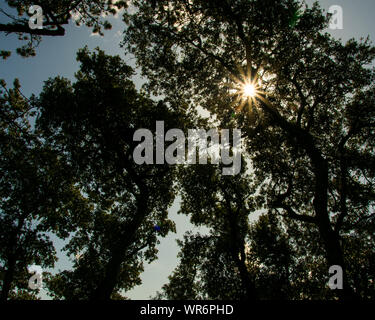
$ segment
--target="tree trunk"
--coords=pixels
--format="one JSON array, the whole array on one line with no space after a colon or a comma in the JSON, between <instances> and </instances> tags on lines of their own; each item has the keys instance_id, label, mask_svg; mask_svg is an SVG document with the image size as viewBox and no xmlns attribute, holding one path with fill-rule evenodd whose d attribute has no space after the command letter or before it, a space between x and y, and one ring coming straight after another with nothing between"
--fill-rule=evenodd
<instances>
[{"instance_id":1,"label":"tree trunk","mask_svg":"<svg viewBox=\"0 0 375 320\"><path fill-rule=\"evenodd\" d=\"M258 300L258 298L255 285L250 277L250 276L245 263L245 255L243 250L241 253L241 259L239 259L238 252L237 250L237 255L234 257L235 259L236 264L239 270L242 285L245 292L245 296L242 298L247 301L251 301Z\"/></svg>"},{"instance_id":2,"label":"tree trunk","mask_svg":"<svg viewBox=\"0 0 375 320\"><path fill-rule=\"evenodd\" d=\"M325 160L321 159L319 162L315 162L315 176L316 180L315 183L314 206L316 216L316 220L319 231L325 247L327 262L329 266L338 265L343 269L343 289L338 292L340 299L355 299L356 295L350 286L347 280L347 275L343 252L341 247L339 234L332 227L329 217L328 210L328 167Z\"/></svg>"},{"instance_id":3,"label":"tree trunk","mask_svg":"<svg viewBox=\"0 0 375 320\"><path fill-rule=\"evenodd\" d=\"M262 104L263 110L270 115L276 125L285 131L291 137L295 137L297 141L296 146L302 148L306 153L310 159L314 170L315 179L314 208L316 216L316 223L325 248L327 262L330 266L335 265L340 265L343 271L343 290L340 290L339 295L341 299L352 299L356 297L355 293L349 285L347 279L346 267L344 261L342 249L340 244L338 231L333 230L329 217L328 208L328 183L329 179L328 170L328 163L323 157L321 151L317 148L313 137L309 132L295 124L289 122L280 115L275 107L263 96Z\"/></svg>"},{"instance_id":4,"label":"tree trunk","mask_svg":"<svg viewBox=\"0 0 375 320\"><path fill-rule=\"evenodd\" d=\"M119 241L114 246L112 250L112 254L110 259L107 265L105 270L105 274L103 279L94 292L91 297L91 300L109 300L112 294L117 283L118 277L121 271L121 265L126 255L126 251L131 244L134 240L137 231L144 220L147 214L147 199L141 197L138 201L138 208L136 212L134 218L129 225L125 227L122 233L119 237Z\"/></svg>"},{"instance_id":5,"label":"tree trunk","mask_svg":"<svg viewBox=\"0 0 375 320\"><path fill-rule=\"evenodd\" d=\"M110 300L110 298L116 285L117 281L121 268L121 264L123 261L124 254L122 254L126 249L121 250L122 248L114 251L111 258L106 267L105 275L103 281L99 284L97 288L92 295L91 300Z\"/></svg>"},{"instance_id":6,"label":"tree trunk","mask_svg":"<svg viewBox=\"0 0 375 320\"><path fill-rule=\"evenodd\" d=\"M243 300L250 301L258 300L257 292L256 291L256 287L250 276L246 266L246 258L245 249L244 238L239 229L239 223L238 218L239 212L239 208L237 208L237 211L233 211L230 205L230 202L227 195L223 189L226 205L228 218L229 222L230 236L230 242L229 244L232 257L239 271L241 280L241 284L244 292Z\"/></svg>"},{"instance_id":7,"label":"tree trunk","mask_svg":"<svg viewBox=\"0 0 375 320\"><path fill-rule=\"evenodd\" d=\"M3 285L1 294L0 301L5 301L8 299L10 290L11 289L11 285L14 279L15 270L17 259L17 236L22 228L27 215L27 213L23 213L19 219L17 227L12 233L9 240L7 247L7 260L8 264L7 269L4 276Z\"/></svg>"},{"instance_id":8,"label":"tree trunk","mask_svg":"<svg viewBox=\"0 0 375 320\"><path fill-rule=\"evenodd\" d=\"M9 294L11 288L11 284L13 280L14 276L15 269L16 263L16 257L12 254L8 259L8 266L4 277L1 295L0 301L4 301L8 300Z\"/></svg>"}]
</instances>

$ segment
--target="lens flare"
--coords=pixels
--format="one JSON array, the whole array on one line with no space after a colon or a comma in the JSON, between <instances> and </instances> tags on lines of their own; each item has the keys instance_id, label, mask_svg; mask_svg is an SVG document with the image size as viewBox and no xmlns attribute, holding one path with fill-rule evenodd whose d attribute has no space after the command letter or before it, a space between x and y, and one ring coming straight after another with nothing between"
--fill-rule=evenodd
<instances>
[{"instance_id":1,"label":"lens flare","mask_svg":"<svg viewBox=\"0 0 375 320\"><path fill-rule=\"evenodd\" d=\"M253 68L241 65L243 66L237 66L239 72L235 74L234 73L230 74L227 84L229 94L232 99L233 108L234 116L231 117L234 118L236 114L241 112L244 108L250 113L257 112L257 107L264 93L263 89L262 79L265 73L263 70Z\"/></svg>"},{"instance_id":2,"label":"lens flare","mask_svg":"<svg viewBox=\"0 0 375 320\"><path fill-rule=\"evenodd\" d=\"M243 93L245 97L250 97L252 98L256 96L256 88L254 84L245 84L243 88Z\"/></svg>"}]
</instances>

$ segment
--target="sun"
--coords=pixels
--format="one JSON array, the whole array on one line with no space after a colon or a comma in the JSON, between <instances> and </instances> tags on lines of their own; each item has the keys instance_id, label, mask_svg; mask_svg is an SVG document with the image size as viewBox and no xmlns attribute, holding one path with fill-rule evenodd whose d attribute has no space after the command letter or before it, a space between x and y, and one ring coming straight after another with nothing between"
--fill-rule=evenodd
<instances>
[{"instance_id":1,"label":"sun","mask_svg":"<svg viewBox=\"0 0 375 320\"><path fill-rule=\"evenodd\" d=\"M259 87L257 79L251 79L247 77L243 77L242 79L235 79L233 87L233 94L235 98L234 102L236 106L236 111L242 110L246 106L251 110L256 103L258 97L261 92L259 89Z\"/></svg>"},{"instance_id":2,"label":"sun","mask_svg":"<svg viewBox=\"0 0 375 320\"><path fill-rule=\"evenodd\" d=\"M243 85L243 93L245 97L254 98L256 96L257 92L256 87L255 85L251 83L248 83Z\"/></svg>"},{"instance_id":3,"label":"sun","mask_svg":"<svg viewBox=\"0 0 375 320\"><path fill-rule=\"evenodd\" d=\"M247 68L247 69L243 66L238 66L238 74L230 74L228 84L227 83L229 95L232 99L232 103L234 108L234 113L240 113L245 107L248 112L258 112L255 110L258 105L260 100L262 99L262 95L264 94L262 82L260 75L260 71Z\"/></svg>"}]
</instances>

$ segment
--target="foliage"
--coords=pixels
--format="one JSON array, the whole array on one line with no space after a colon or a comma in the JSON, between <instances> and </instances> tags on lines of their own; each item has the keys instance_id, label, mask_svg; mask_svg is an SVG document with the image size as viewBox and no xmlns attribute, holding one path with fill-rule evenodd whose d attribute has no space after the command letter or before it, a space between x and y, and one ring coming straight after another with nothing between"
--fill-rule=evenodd
<instances>
[{"instance_id":1,"label":"foliage","mask_svg":"<svg viewBox=\"0 0 375 320\"><path fill-rule=\"evenodd\" d=\"M38 128L43 130L45 138L53 149L66 155L73 168L80 190L87 196L92 208L91 217L87 224L80 226L66 247L67 253L71 255L80 254L81 258L75 260L73 270L60 273L50 283L52 292L56 297L70 299L109 299L112 294L118 295L140 283L139 275L143 270L143 261L151 262L156 259L158 236L164 236L175 229L174 223L168 219L167 210L175 196L174 180L175 168L168 165L137 165L133 159L133 151L137 144L132 138L136 129L147 128L154 132L156 119L164 119L166 129L173 127L183 127L181 115L170 106L163 102L155 103L147 96L137 92L130 78L134 71L117 56L108 56L98 49L91 55L86 48L78 52L77 59L82 65L76 75L77 81L73 83L60 77L48 80L39 98L40 115L37 121ZM152 226L156 224L162 227L158 235Z\"/></svg>"},{"instance_id":2,"label":"foliage","mask_svg":"<svg viewBox=\"0 0 375 320\"><path fill-rule=\"evenodd\" d=\"M180 263L169 278L169 282L163 286L162 291L157 294L156 299L211 299L234 300L275 299L279 300L290 299L313 299L332 298L331 290L328 289L325 269L324 252L320 249L319 238L316 231L305 227L298 222L290 221L286 222L271 212L257 211L258 196L254 182L254 178L244 166L240 177L223 177L219 166L208 165L203 168L199 166L191 166L180 170L179 178L182 195L181 213L187 214L195 225L210 227L210 233L205 235L188 233L184 236L184 241L178 241L180 248Z\"/></svg>"},{"instance_id":3,"label":"foliage","mask_svg":"<svg viewBox=\"0 0 375 320\"><path fill-rule=\"evenodd\" d=\"M352 298L374 289L370 273L365 284L359 279L355 285L354 274L359 274L363 267L371 264L373 254L366 250L367 245L362 246L364 260L355 262L349 249L352 241L374 243L373 235L367 228L373 230L374 182L374 70L369 67L374 58L375 50L368 39L358 42L353 39L344 44L324 32L330 18L315 4L310 8L293 0L241 1L170 1L164 0L153 2L140 0L133 3L139 10L134 14L125 14L125 20L129 22L124 42L129 52L135 55L144 75L149 79L148 87L152 92L169 96L180 96L192 105L204 108L219 118L222 129L229 125L242 129L246 139L247 150L250 155L263 207L285 218L303 222L320 233L318 242L324 250L327 265L341 265L344 270L344 290L339 294L343 298ZM248 81L253 81L257 87L256 99L242 99L234 88L244 85ZM298 9L300 13L299 21L291 27L290 20Z\"/></svg>"},{"instance_id":4,"label":"foliage","mask_svg":"<svg viewBox=\"0 0 375 320\"><path fill-rule=\"evenodd\" d=\"M64 25L67 25L73 19L77 25L85 25L92 28L93 32L103 35L103 30L111 29L112 26L108 20L102 19L103 16L115 15L120 9L128 7L126 1L118 0L96 0L94 1L80 0L69 1L65 0L31 0L6 0L7 9L0 9L1 13L11 20L5 24L0 24L0 31L4 32L7 34L16 33L20 41L27 41L27 44L17 49L17 53L24 57L35 56L35 49L39 44L43 36L64 36L65 32ZM43 29L29 29L29 20L31 16L28 11L32 5L39 5L43 10ZM0 54L5 60L10 55L10 51L1 51ZM11 13L16 10L16 16Z\"/></svg>"},{"instance_id":5,"label":"foliage","mask_svg":"<svg viewBox=\"0 0 375 320\"><path fill-rule=\"evenodd\" d=\"M19 82L15 79L14 88L8 89L3 80L0 99L1 109L0 113L1 139L0 167L2 174L0 181L0 251L2 300L6 300L8 296L15 298L35 297L35 292L28 288L28 280L31 276L26 268L33 263L44 267L53 267L56 260L55 250L50 237L50 231L62 238L67 237L77 223L84 219L86 210L85 200L74 186L72 178L69 173L69 167L59 156L46 146L33 129L30 122L34 113L33 108L33 99L27 99L21 94Z\"/></svg>"}]
</instances>

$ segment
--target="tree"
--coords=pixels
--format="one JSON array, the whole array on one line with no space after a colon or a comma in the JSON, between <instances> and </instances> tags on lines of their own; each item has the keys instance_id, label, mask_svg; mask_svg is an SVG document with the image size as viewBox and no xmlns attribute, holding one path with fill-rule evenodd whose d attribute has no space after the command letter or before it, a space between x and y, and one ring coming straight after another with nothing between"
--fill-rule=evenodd
<instances>
[{"instance_id":1,"label":"tree","mask_svg":"<svg viewBox=\"0 0 375 320\"><path fill-rule=\"evenodd\" d=\"M248 269L246 259L246 245L249 228L248 219L249 215L254 212L255 203L252 198L254 190L253 184L248 183L250 178L246 174L246 166L242 166L240 175L234 179L228 176L222 176L222 165L191 165L179 168L178 181L182 199L180 212L189 216L192 223L198 226L205 226L210 228L210 233L206 235L187 233L182 241L178 241L181 250L179 254L180 258L180 264L169 278L169 283L163 287L163 291L158 297L172 299L236 299L249 300L258 298L257 289Z\"/></svg>"},{"instance_id":2,"label":"tree","mask_svg":"<svg viewBox=\"0 0 375 320\"><path fill-rule=\"evenodd\" d=\"M230 254L227 250L227 245L218 237L212 234L206 235L188 233L184 235L184 241L178 241L180 248L179 256L180 260L179 264L169 277L169 282L162 287L162 291L157 293L155 299L182 300L202 300L213 299L230 300L243 299L245 294L238 272Z\"/></svg>"},{"instance_id":3,"label":"tree","mask_svg":"<svg viewBox=\"0 0 375 320\"><path fill-rule=\"evenodd\" d=\"M27 41L27 44L17 49L17 53L24 57L35 56L35 49L40 42L43 36L64 36L65 32L64 25L68 24L70 20L74 18L76 24L79 25L83 24L89 27L93 28L93 32L103 35L102 29L110 29L111 25L107 20L103 20L101 16L115 15L120 9L128 7L126 1L102 0L91 1L83 0L68 1L66 0L42 0L34 1L7 0L8 10L1 8L0 12L11 20L7 23L0 23L0 32L4 32L7 34L14 33L18 34L20 40ZM29 20L34 13L29 13L30 6L40 6L43 12L43 28L37 28L33 29L29 27ZM8 51L1 51L0 54L3 58L7 58L11 53ZM12 11L16 11L17 16L14 16Z\"/></svg>"},{"instance_id":4,"label":"tree","mask_svg":"<svg viewBox=\"0 0 375 320\"><path fill-rule=\"evenodd\" d=\"M218 299L227 300L308 299L331 298L332 294L328 288L324 265L324 253L319 247L319 238L316 230L305 227L298 222L290 221L286 222L270 210L255 218L256 210L261 203L253 177L244 166L240 175L234 178L222 176L220 167L211 165L199 166L179 168L179 182L181 190L182 202L180 212L189 216L194 225L209 227L209 233L205 235L188 233L184 236L184 241L177 241L181 249L179 254L180 262L156 298L177 299Z\"/></svg>"},{"instance_id":5,"label":"tree","mask_svg":"<svg viewBox=\"0 0 375 320\"><path fill-rule=\"evenodd\" d=\"M191 217L192 224L207 226L212 229L212 235L204 240L199 236L195 239L186 240L182 254L182 261L189 261L190 256L184 258L184 249L197 241L207 246L197 250L197 255L201 252L201 257L207 259L205 274L206 294L212 299L225 299L231 295L241 299L257 299L256 286L247 269L246 260L246 239L248 232L248 216L255 211L255 205L252 198L255 188L253 184L249 183L250 178L245 174L246 166L242 165L240 177L221 176L220 166L208 165L196 165L180 170L179 180L182 199L181 212ZM235 282L227 277L221 277L217 275L225 272L216 272L228 268L228 273L235 268L238 274ZM235 294L230 290L225 293L217 291L221 288L228 291L228 287L220 285L220 281L225 279L226 285L232 283ZM198 258L199 262L205 261Z\"/></svg>"},{"instance_id":6,"label":"tree","mask_svg":"<svg viewBox=\"0 0 375 320\"><path fill-rule=\"evenodd\" d=\"M28 281L31 276L26 268L33 263L45 267L53 267L56 260L54 245L50 239L51 232L62 238L66 238L75 225L84 219L86 205L83 197L74 186L72 177L69 173L69 168L60 157L48 148L33 129L30 123L33 113L33 99L27 99L21 94L19 82L15 80L13 89L8 89L3 80L0 95L0 138L1 142L0 159L0 166L2 174L0 181L0 259L1 281L1 300L21 298L25 299L36 298L37 291L28 288Z\"/></svg>"},{"instance_id":7,"label":"tree","mask_svg":"<svg viewBox=\"0 0 375 320\"><path fill-rule=\"evenodd\" d=\"M149 87L153 92L169 96L178 95L195 107L200 106L217 116L222 127L232 122L245 133L248 152L251 156L258 184L262 184L260 194L264 195L264 207L296 221L301 221L319 231L319 240L325 251L327 274L329 265L341 265L344 271L344 289L337 293L343 298L352 298L371 287L372 275L361 288L355 286L353 275L360 271L362 262L354 264L349 244L356 239L374 244L374 239L361 222L366 221L373 226L374 191L374 70L367 67L374 59L375 50L367 40L359 42L351 40L344 44L323 32L328 25L329 17L315 4L310 8L294 0L268 1L229 0L223 1L157 1L153 4L140 0L133 3L138 9L137 13L124 15L129 24L124 41L129 51L135 55L144 75L150 79ZM252 85L254 96L248 97L244 94L247 85ZM301 13L298 22L290 23L298 9ZM367 252L365 261L373 255Z\"/></svg>"},{"instance_id":8,"label":"tree","mask_svg":"<svg viewBox=\"0 0 375 320\"><path fill-rule=\"evenodd\" d=\"M263 215L255 222L251 225L248 238L249 238L248 246L249 250L248 259L250 272L254 275L255 281L259 289L260 299L265 300L269 299L274 300L284 300L307 299L311 300L322 299L331 299L333 296L327 285L327 279L324 261L324 254L319 245L319 235L316 230L308 228L298 222L290 221L286 224L281 218L269 211L267 215Z\"/></svg>"},{"instance_id":9,"label":"tree","mask_svg":"<svg viewBox=\"0 0 375 320\"><path fill-rule=\"evenodd\" d=\"M164 236L175 229L174 223L168 219L168 207L172 204L176 191L174 185L175 167L167 165L137 165L133 158L133 152L138 143L133 140L135 130L143 128L155 131L155 122L160 119L165 120L165 131L172 127L183 128L184 122L176 106L162 102L156 103L143 93L138 93L130 78L134 71L117 56L108 56L98 49L92 54L86 48L78 51L77 58L82 65L76 75L77 81L73 84L66 79L58 78L48 80L39 98L39 116L36 124L43 132L52 149L65 154L72 165L80 190L87 196L92 208L90 221L76 230L74 235L66 247L67 254L81 254L80 258L74 262L73 270L60 273L50 280L50 289L57 298L104 300L121 296L123 290L127 290L140 282L139 276L143 268L143 262L156 260L158 236Z\"/></svg>"}]
</instances>

